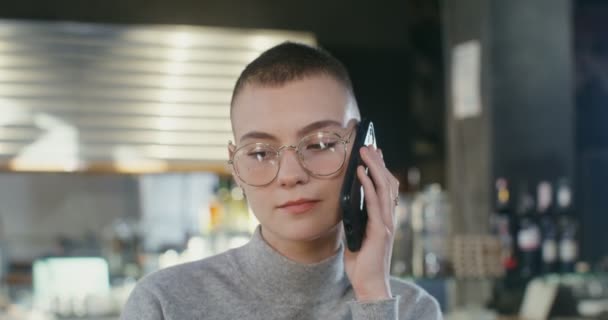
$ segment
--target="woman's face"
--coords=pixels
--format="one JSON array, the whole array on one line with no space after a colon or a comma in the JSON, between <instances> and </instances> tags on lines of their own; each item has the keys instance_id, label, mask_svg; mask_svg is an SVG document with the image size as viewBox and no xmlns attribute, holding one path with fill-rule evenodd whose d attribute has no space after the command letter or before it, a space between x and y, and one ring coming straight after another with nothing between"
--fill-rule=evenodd
<instances>
[{"instance_id":1,"label":"woman's face","mask_svg":"<svg viewBox=\"0 0 608 320\"><path fill-rule=\"evenodd\" d=\"M345 87L331 77L320 75L289 82L281 86L246 85L236 97L233 103L232 122L237 147L256 142L268 143L277 147L284 145L297 145L302 137L321 131L335 132L345 137L359 119L359 112L354 100ZM339 195L346 165L333 175L325 177L312 176L299 164L297 155L293 149L285 149L280 159L280 169L276 178L269 184L259 187L247 185L233 171L233 176L245 192L249 205L263 227L265 233L270 232L274 237L290 241L302 241L313 240L338 230L336 227L341 220L339 208ZM304 198L318 200L310 210L300 214L292 213L280 207L284 203ZM347 149L347 161L351 151L352 140ZM235 147L229 147L230 154L234 153ZM310 126L323 122L324 126ZM251 135L252 131L258 134Z\"/></svg>"}]
</instances>

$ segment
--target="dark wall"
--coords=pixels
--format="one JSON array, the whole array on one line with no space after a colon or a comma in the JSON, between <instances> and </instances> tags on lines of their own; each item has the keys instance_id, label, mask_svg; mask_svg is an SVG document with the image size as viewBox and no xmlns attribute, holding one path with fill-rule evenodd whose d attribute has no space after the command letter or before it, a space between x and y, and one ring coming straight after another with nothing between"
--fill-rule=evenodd
<instances>
[{"instance_id":1,"label":"dark wall","mask_svg":"<svg viewBox=\"0 0 608 320\"><path fill-rule=\"evenodd\" d=\"M583 245L581 255L588 260L595 261L608 256L608 234L605 230L608 225L608 202L605 195L608 188L608 129L606 125L608 117L608 35L605 31L608 27L608 4L604 1L578 0L576 4L574 17L576 76L576 137L577 170L579 177L579 213L582 223L582 237Z\"/></svg>"},{"instance_id":2,"label":"dark wall","mask_svg":"<svg viewBox=\"0 0 608 320\"><path fill-rule=\"evenodd\" d=\"M494 175L518 178L525 178L531 183L535 183L541 179L556 179L561 176L574 179L574 114L572 28L572 13L569 0L549 0L537 1L513 0L511 1L492 1L490 25L491 95L493 117L493 153Z\"/></svg>"},{"instance_id":3,"label":"dark wall","mask_svg":"<svg viewBox=\"0 0 608 320\"><path fill-rule=\"evenodd\" d=\"M324 1L318 0L302 1L250 0L246 1L224 0L118 0L96 1L62 0L54 1L23 0L19 1L3 1L1 13L2 17L26 18L52 20L71 20L93 22L182 24L252 28L270 28L303 30L312 31L318 35L321 43L339 46L395 48L402 48L406 46L406 2L394 0L383 1L381 5L368 1Z\"/></svg>"},{"instance_id":4,"label":"dark wall","mask_svg":"<svg viewBox=\"0 0 608 320\"><path fill-rule=\"evenodd\" d=\"M413 119L410 115L410 110L408 101L410 94L410 82L411 64L408 59L412 54L406 49L398 50L366 49L355 50L347 48L336 48L331 51L347 66L351 74L359 105L364 116L371 118L375 121L378 143L383 152L388 167L400 170L405 167L414 163L411 142L416 133L411 123Z\"/></svg>"}]
</instances>

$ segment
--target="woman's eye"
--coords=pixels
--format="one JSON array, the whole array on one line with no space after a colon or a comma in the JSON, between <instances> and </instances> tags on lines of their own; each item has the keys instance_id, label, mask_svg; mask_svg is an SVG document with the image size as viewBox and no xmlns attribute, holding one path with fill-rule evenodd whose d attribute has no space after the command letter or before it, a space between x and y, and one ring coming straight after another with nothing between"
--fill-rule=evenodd
<instances>
[{"instance_id":1,"label":"woman's eye","mask_svg":"<svg viewBox=\"0 0 608 320\"><path fill-rule=\"evenodd\" d=\"M306 149L311 150L324 150L335 147L336 144L337 143L329 141L331 142L321 142L310 144L308 145Z\"/></svg>"},{"instance_id":2,"label":"woman's eye","mask_svg":"<svg viewBox=\"0 0 608 320\"><path fill-rule=\"evenodd\" d=\"M264 159L268 157L270 153L269 151L265 150L261 150L257 151L252 151L247 154L250 157L258 159Z\"/></svg>"}]
</instances>

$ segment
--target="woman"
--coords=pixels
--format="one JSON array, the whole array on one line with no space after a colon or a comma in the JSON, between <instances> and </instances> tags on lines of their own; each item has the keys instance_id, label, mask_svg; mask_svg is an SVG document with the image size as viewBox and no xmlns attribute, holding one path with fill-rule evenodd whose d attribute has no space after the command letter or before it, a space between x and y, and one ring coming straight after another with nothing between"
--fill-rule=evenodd
<instances>
[{"instance_id":1,"label":"woman","mask_svg":"<svg viewBox=\"0 0 608 320\"><path fill-rule=\"evenodd\" d=\"M235 85L231 105L231 119L235 142L228 145L228 153L235 180L244 191L250 207L260 222L250 242L243 246L203 260L158 271L141 280L128 300L121 319L430 319L442 319L436 300L415 285L390 277L389 270L393 239L394 215L399 183L385 167L381 151L365 147L360 150L351 150L354 129L360 118L350 79L342 64L323 50L295 43L284 43L266 51L246 67ZM350 252L343 243L342 225L338 198L345 171L345 163L352 152L359 152L369 169L369 177L360 166L357 173L365 192L369 219L364 242L359 252Z\"/></svg>"}]
</instances>

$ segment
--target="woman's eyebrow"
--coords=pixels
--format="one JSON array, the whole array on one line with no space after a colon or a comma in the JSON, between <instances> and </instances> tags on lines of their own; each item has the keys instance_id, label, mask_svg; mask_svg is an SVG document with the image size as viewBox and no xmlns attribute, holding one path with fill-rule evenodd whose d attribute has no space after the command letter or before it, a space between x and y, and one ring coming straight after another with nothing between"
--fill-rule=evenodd
<instances>
[{"instance_id":1,"label":"woman's eyebrow","mask_svg":"<svg viewBox=\"0 0 608 320\"><path fill-rule=\"evenodd\" d=\"M336 126L341 128L343 126L340 122L333 120L320 120L322 121L317 121L307 125L303 128L299 129L297 133L299 137L301 137L313 131L331 126ZM251 131L241 136L240 141L247 139L262 139L267 140L278 141L279 139L274 135L266 132L258 131Z\"/></svg>"},{"instance_id":2,"label":"woman's eyebrow","mask_svg":"<svg viewBox=\"0 0 608 320\"><path fill-rule=\"evenodd\" d=\"M258 131L251 131L241 136L240 141L247 139L260 139L278 141L277 137L269 133Z\"/></svg>"},{"instance_id":3,"label":"woman's eyebrow","mask_svg":"<svg viewBox=\"0 0 608 320\"><path fill-rule=\"evenodd\" d=\"M337 126L341 128L343 124L339 122L334 120L320 120L322 121L317 121L307 125L299 130L298 131L298 136L300 137L305 135L313 131L331 126Z\"/></svg>"}]
</instances>

